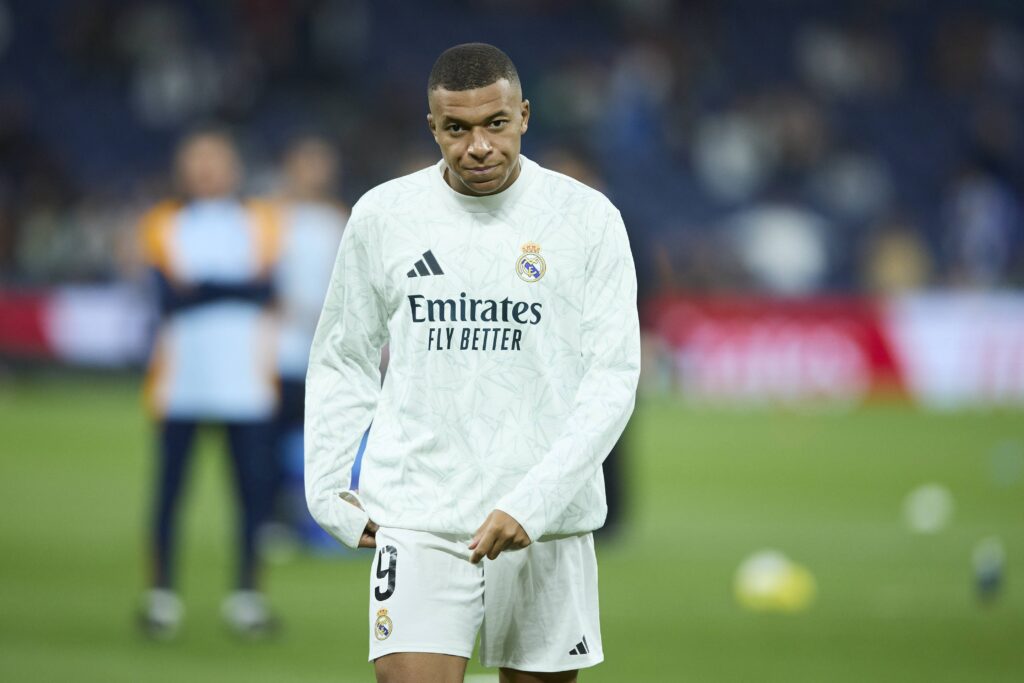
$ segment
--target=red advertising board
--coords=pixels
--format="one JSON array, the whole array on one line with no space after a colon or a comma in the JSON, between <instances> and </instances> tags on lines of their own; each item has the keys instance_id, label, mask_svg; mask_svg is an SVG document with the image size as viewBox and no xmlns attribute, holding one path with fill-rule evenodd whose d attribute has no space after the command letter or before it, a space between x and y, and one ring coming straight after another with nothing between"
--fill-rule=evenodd
<instances>
[{"instance_id":1,"label":"red advertising board","mask_svg":"<svg viewBox=\"0 0 1024 683\"><path fill-rule=\"evenodd\" d=\"M860 297L771 298L760 296L664 296L644 302L641 307L646 337L645 373L653 373L658 387L670 386L686 397L719 403L781 402L808 405L852 405L876 393L904 396L930 407L944 409L971 406L1024 406L1024 295L1016 292L991 293L925 292L889 300ZM70 364L106 367L137 365L146 357L152 311L138 291L128 285L68 286L30 292L0 291L0 358L44 358Z\"/></svg>"},{"instance_id":2,"label":"red advertising board","mask_svg":"<svg viewBox=\"0 0 1024 683\"><path fill-rule=\"evenodd\" d=\"M677 386L687 396L716 401L859 401L875 390L902 391L902 378L881 324L878 306L873 300L847 297L822 297L806 299L776 299L736 296L697 297L675 296L650 300L642 309L646 329L659 337Z\"/></svg>"},{"instance_id":3,"label":"red advertising board","mask_svg":"<svg viewBox=\"0 0 1024 683\"><path fill-rule=\"evenodd\" d=\"M28 358L48 358L52 356L47 329L45 315L48 298L47 294L41 291L23 292L0 290L0 354Z\"/></svg>"}]
</instances>

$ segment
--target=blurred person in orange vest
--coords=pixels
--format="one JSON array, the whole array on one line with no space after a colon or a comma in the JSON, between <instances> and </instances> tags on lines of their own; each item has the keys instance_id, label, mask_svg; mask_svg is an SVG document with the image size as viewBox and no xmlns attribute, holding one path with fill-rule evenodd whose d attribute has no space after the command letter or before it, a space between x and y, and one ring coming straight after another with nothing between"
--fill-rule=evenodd
<instances>
[{"instance_id":1,"label":"blurred person in orange vest","mask_svg":"<svg viewBox=\"0 0 1024 683\"><path fill-rule=\"evenodd\" d=\"M279 506L276 517L291 526L307 544L334 550L337 544L309 515L305 500L303 457L303 437L305 380L312 340L324 301L336 255L348 215L348 209L334 198L340 160L328 140L312 135L305 135L294 140L286 150L283 161L283 196L280 204L282 223L282 248L275 272L278 308L281 320L277 359L281 382L281 401L278 413L280 473L276 502Z\"/></svg>"},{"instance_id":2,"label":"blurred person in orange vest","mask_svg":"<svg viewBox=\"0 0 1024 683\"><path fill-rule=\"evenodd\" d=\"M239 634L258 635L269 633L276 623L258 586L257 530L267 513L274 468L274 415L278 400L275 369L272 274L279 255L279 222L272 204L238 199L242 170L237 148L227 131L204 128L185 137L178 149L175 167L183 198L159 204L144 217L141 228L144 259L151 270L159 296L160 324L146 384L146 399L157 426L158 473L151 548L153 573L141 614L141 626L151 637L171 637L178 631L184 610L175 589L175 550L177 514L197 430L202 424L223 427L233 468L238 511L238 568L233 592L224 600L222 614L229 626Z\"/></svg>"}]
</instances>

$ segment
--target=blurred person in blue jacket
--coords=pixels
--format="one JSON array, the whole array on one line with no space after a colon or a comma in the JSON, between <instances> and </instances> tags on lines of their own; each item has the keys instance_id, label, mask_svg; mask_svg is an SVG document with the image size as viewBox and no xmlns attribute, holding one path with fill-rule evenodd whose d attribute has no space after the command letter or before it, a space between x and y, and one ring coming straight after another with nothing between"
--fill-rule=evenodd
<instances>
[{"instance_id":1,"label":"blurred person in blue jacket","mask_svg":"<svg viewBox=\"0 0 1024 683\"><path fill-rule=\"evenodd\" d=\"M158 464L151 548L152 568L151 587L145 596L140 625L153 637L173 637L182 621L183 606L175 590L176 528L179 504L198 427L213 424L224 429L233 470L238 510L238 563L233 592L224 600L222 614L229 626L240 634L268 634L276 623L258 586L256 532L267 512L274 468L274 414L279 400L274 352L273 271L278 260L280 230L276 210L268 203L238 199L242 168L234 142L224 130L206 129L189 134L179 146L175 164L183 198L158 204L143 219L141 229L143 254L159 290L160 323L145 388L147 405L156 422Z\"/></svg>"},{"instance_id":2,"label":"blurred person in blue jacket","mask_svg":"<svg viewBox=\"0 0 1024 683\"><path fill-rule=\"evenodd\" d=\"M305 382L311 344L348 214L348 208L334 198L338 175L339 159L331 143L319 137L308 134L293 141L286 151L283 161L283 195L279 204L282 223L281 255L275 270L278 308L281 320L277 360L281 381L281 402L278 414L280 479L275 498L278 506L276 517L292 527L307 545L334 550L338 544L310 517L305 500L303 457L303 426Z\"/></svg>"}]
</instances>

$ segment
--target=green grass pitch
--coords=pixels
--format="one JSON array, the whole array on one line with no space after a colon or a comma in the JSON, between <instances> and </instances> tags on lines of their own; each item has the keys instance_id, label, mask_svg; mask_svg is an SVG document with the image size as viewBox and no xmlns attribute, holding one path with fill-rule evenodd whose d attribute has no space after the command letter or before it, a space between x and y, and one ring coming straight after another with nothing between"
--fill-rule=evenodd
<instances>
[{"instance_id":1,"label":"green grass pitch","mask_svg":"<svg viewBox=\"0 0 1024 683\"><path fill-rule=\"evenodd\" d=\"M993 449L1024 448L1024 415L1018 412L930 414L906 406L876 405L850 413L694 409L673 403L647 402L639 406L630 431L631 522L620 540L599 544L606 663L581 675L582 681L809 682L1024 682L1024 481L1010 465L999 482L993 475ZM150 643L134 632L132 616L143 581L143 542L149 513L152 467L149 427L140 410L136 386L124 379L45 377L30 381L8 377L0 385L0 681L103 682L352 682L373 680L366 656L368 556L346 562L308 556L268 570L269 595L287 625L281 639L267 643L240 642L227 635L218 618L219 602L231 576L232 516L227 503L226 463L214 438L203 438L184 512L181 576L188 617L181 638L172 643ZM752 614L738 607L731 594L732 573L747 554L768 547L782 550L815 573L819 592L812 609L796 615ZM936 536L912 536L901 523L901 500L911 488L933 480L949 487L957 502L952 523ZM973 594L970 552L976 541L995 534L1003 540L1008 558L1005 591L992 605L979 605Z\"/></svg>"}]
</instances>

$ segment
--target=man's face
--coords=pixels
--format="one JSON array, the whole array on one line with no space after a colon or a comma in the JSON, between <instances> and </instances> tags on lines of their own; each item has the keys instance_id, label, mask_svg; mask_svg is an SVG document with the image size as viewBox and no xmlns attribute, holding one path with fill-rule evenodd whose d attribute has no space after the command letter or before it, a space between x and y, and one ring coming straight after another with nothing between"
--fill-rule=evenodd
<instances>
[{"instance_id":1,"label":"man's face","mask_svg":"<svg viewBox=\"0 0 1024 683\"><path fill-rule=\"evenodd\" d=\"M185 193L193 198L206 199L228 196L236 191L240 182L240 164L234 148L230 141L216 134L201 134L189 139L179 151L177 161L179 180Z\"/></svg>"},{"instance_id":2,"label":"man's face","mask_svg":"<svg viewBox=\"0 0 1024 683\"><path fill-rule=\"evenodd\" d=\"M329 199L337 175L338 159L333 149L325 142L310 138L295 145L286 156L284 168L288 191L292 197L302 200L320 200Z\"/></svg>"},{"instance_id":3,"label":"man's face","mask_svg":"<svg viewBox=\"0 0 1024 683\"><path fill-rule=\"evenodd\" d=\"M449 185L459 193L471 195L487 195L502 191L518 177L521 135L527 131L530 110L528 101L522 99L521 90L503 78L487 86L464 91L451 91L439 87L429 93L428 101L430 110L427 121L435 140L438 144L448 168L445 178Z\"/></svg>"}]
</instances>

